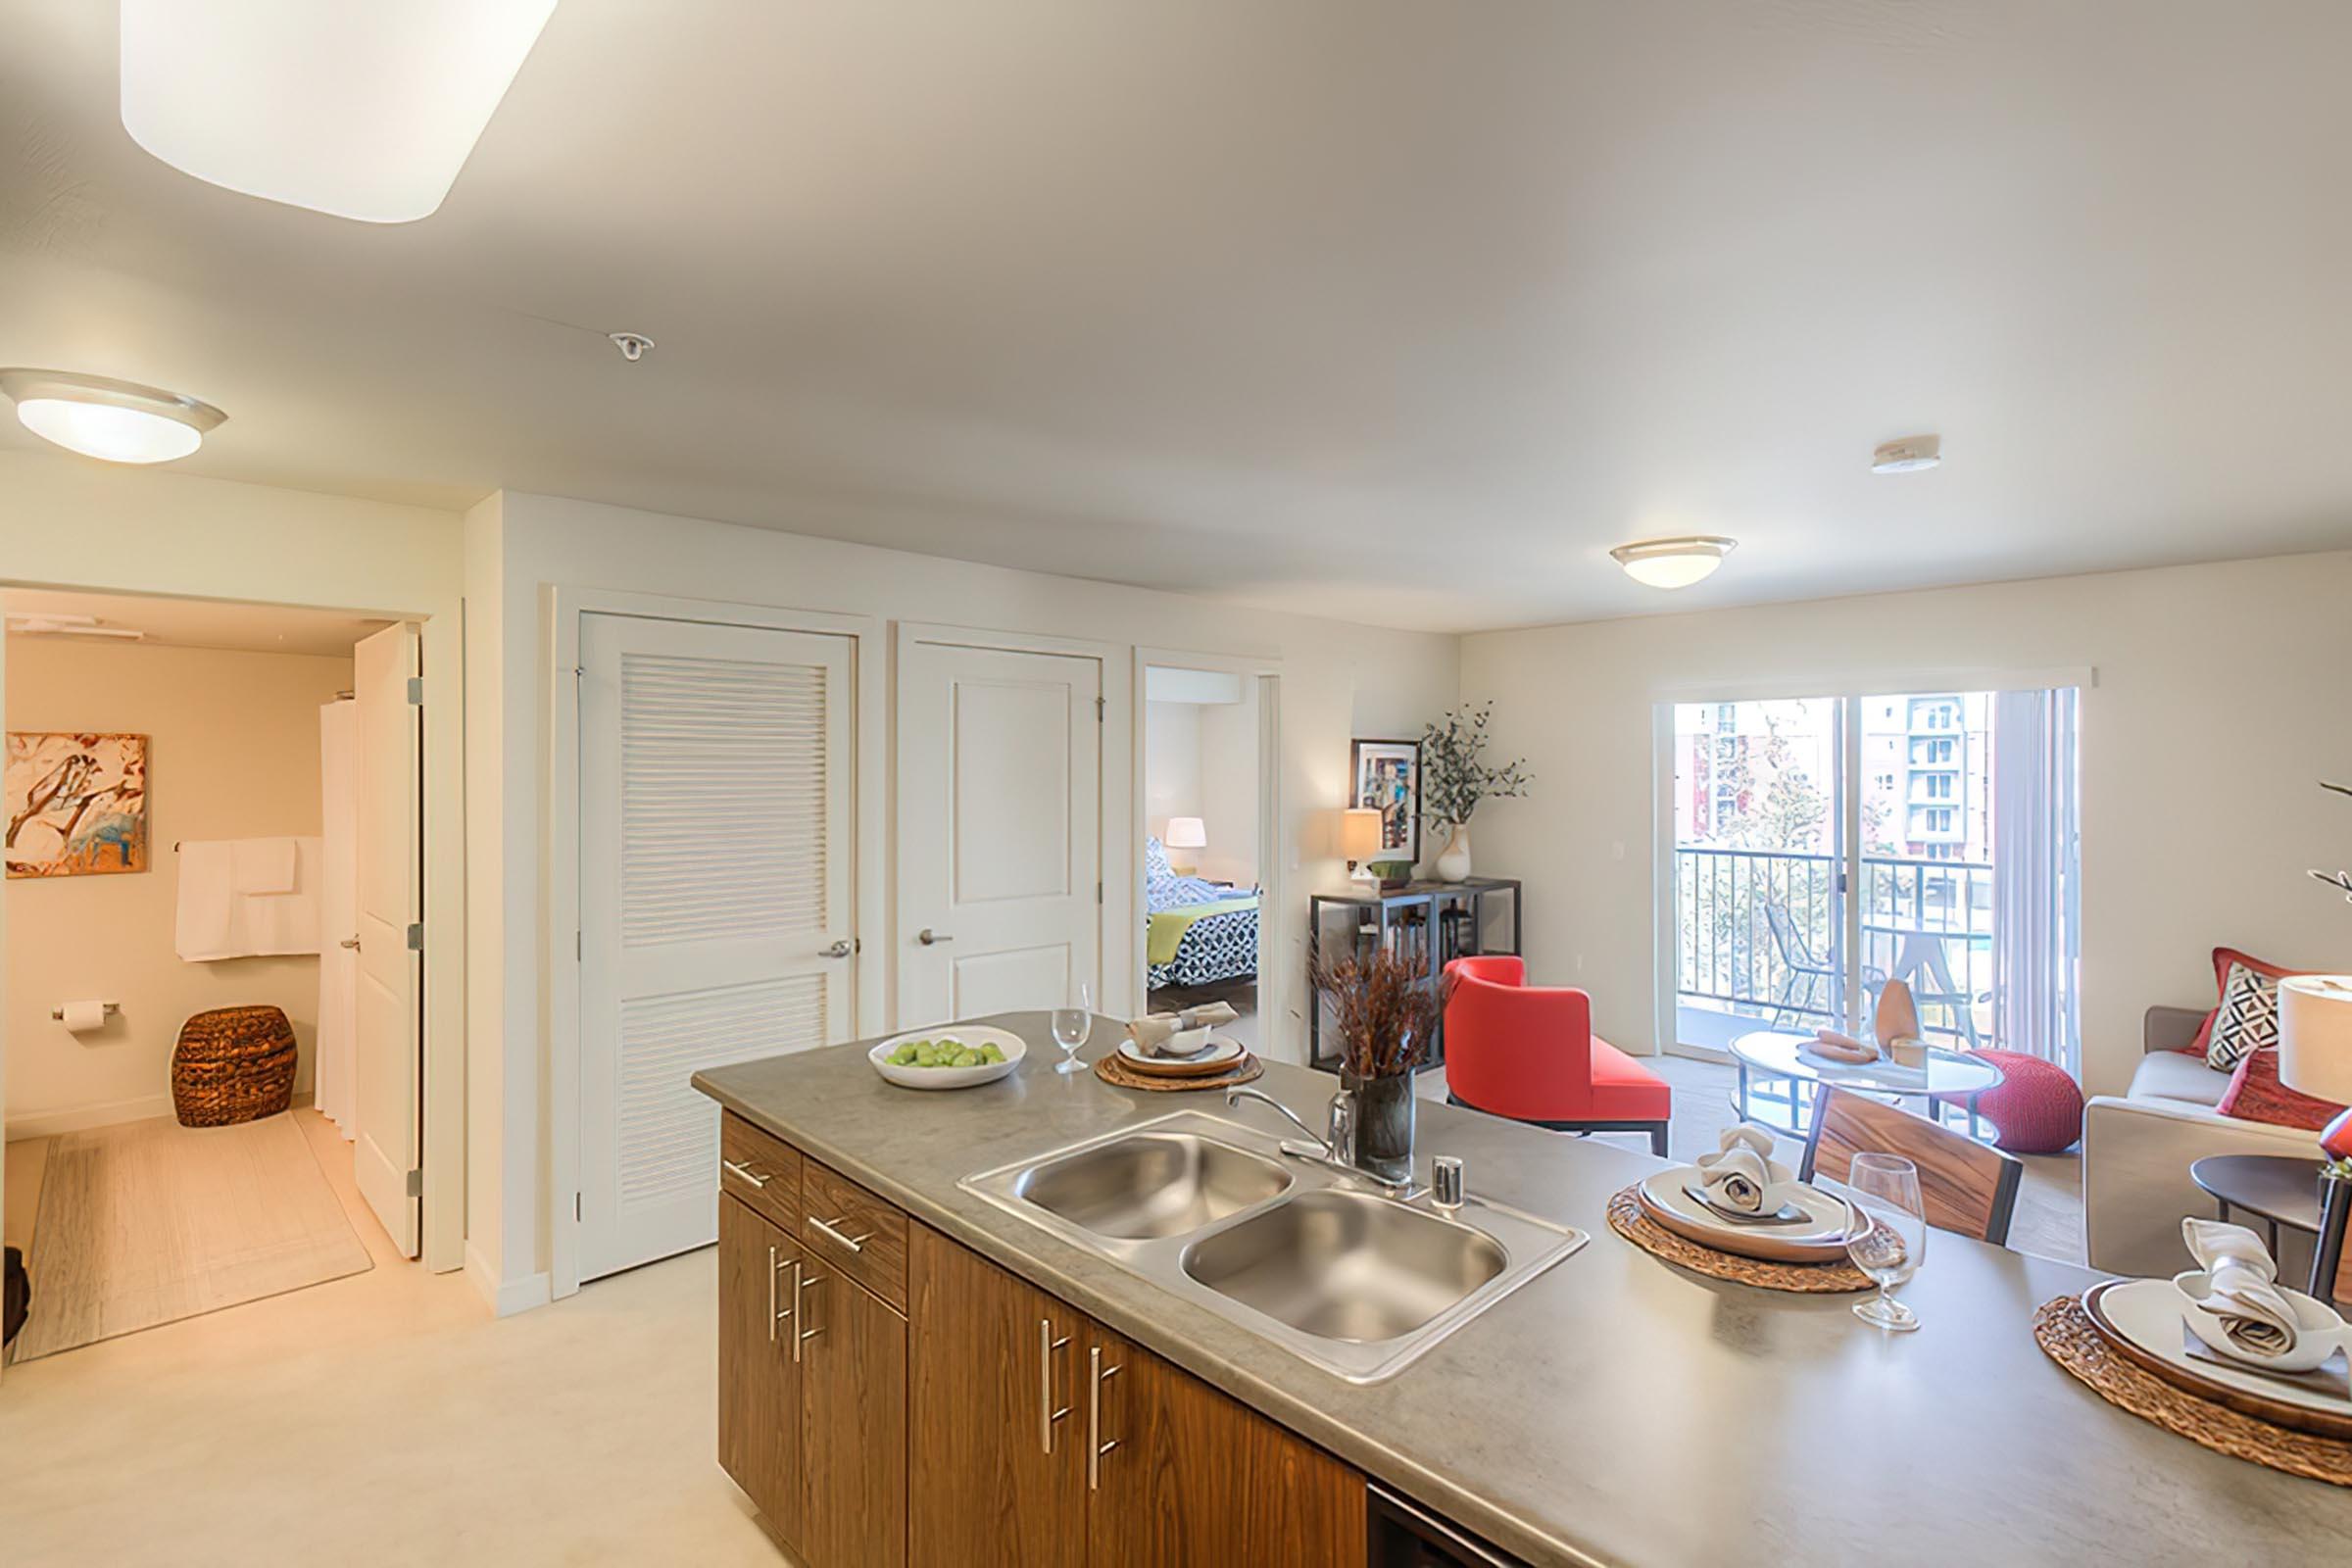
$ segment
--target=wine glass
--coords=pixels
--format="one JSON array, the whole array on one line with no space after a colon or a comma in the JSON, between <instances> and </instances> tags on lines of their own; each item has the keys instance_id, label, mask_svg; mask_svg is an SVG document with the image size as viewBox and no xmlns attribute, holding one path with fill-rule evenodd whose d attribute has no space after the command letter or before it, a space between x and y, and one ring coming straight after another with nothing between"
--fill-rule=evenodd
<instances>
[{"instance_id":1,"label":"wine glass","mask_svg":"<svg viewBox=\"0 0 2352 1568\"><path fill-rule=\"evenodd\" d=\"M1843 1237L1850 1261L1879 1285L1878 1295L1853 1306L1854 1313L1865 1321L1890 1332L1909 1332L1920 1325L1918 1314L1891 1298L1891 1289L1909 1279L1923 1263L1927 1230L1916 1166L1908 1158L1877 1152L1854 1153L1845 1182L1847 1220Z\"/></svg>"},{"instance_id":2,"label":"wine glass","mask_svg":"<svg viewBox=\"0 0 2352 1568\"><path fill-rule=\"evenodd\" d=\"M1083 1070L1075 1054L1088 1039L1092 1027L1091 994L1088 986L1081 982L1076 988L1076 1005L1053 1008L1051 1025L1054 1038L1065 1054L1064 1059L1054 1070L1058 1074L1070 1074Z\"/></svg>"}]
</instances>

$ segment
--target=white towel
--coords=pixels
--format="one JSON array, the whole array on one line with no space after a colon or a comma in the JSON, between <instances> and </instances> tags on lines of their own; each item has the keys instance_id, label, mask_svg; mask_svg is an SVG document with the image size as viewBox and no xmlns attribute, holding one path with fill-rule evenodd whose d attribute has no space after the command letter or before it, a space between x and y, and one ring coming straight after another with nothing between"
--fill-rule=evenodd
<instances>
[{"instance_id":1,"label":"white towel","mask_svg":"<svg viewBox=\"0 0 2352 1568\"><path fill-rule=\"evenodd\" d=\"M236 891L236 841L186 841L180 847L175 951L186 961L209 961L247 956L317 954L320 951L319 886L322 850L318 837L293 838L295 863L289 892L249 894Z\"/></svg>"},{"instance_id":2,"label":"white towel","mask_svg":"<svg viewBox=\"0 0 2352 1568\"><path fill-rule=\"evenodd\" d=\"M295 891L297 841L289 837L231 841L234 892L241 894L285 894Z\"/></svg>"},{"instance_id":3,"label":"white towel","mask_svg":"<svg viewBox=\"0 0 2352 1568\"><path fill-rule=\"evenodd\" d=\"M1700 1183L1712 1198L1732 1208L1750 1213L1761 1212L1773 1184L1770 1161L1775 1140L1769 1131L1748 1123L1740 1123L1724 1130L1719 1139L1718 1152L1699 1156Z\"/></svg>"},{"instance_id":4,"label":"white towel","mask_svg":"<svg viewBox=\"0 0 2352 1568\"><path fill-rule=\"evenodd\" d=\"M2183 1219L2183 1239L2193 1258L2208 1275L2210 1286L2205 1305L2218 1318L2230 1345L2253 1359L2277 1358L2294 1351L2300 1335L2295 1309L2275 1284L2278 1265L2258 1236L2246 1227L2189 1216Z\"/></svg>"}]
</instances>

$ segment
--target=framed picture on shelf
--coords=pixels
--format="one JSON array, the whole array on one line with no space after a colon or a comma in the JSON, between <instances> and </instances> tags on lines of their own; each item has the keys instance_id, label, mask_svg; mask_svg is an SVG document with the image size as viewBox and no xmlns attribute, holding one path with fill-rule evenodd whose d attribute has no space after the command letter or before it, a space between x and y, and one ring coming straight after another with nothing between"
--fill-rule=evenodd
<instances>
[{"instance_id":1,"label":"framed picture on shelf","mask_svg":"<svg viewBox=\"0 0 2352 1568\"><path fill-rule=\"evenodd\" d=\"M1381 814L1381 848L1371 860L1419 860L1419 826L1420 750L1418 741L1358 739L1351 743L1351 807L1376 808Z\"/></svg>"}]
</instances>

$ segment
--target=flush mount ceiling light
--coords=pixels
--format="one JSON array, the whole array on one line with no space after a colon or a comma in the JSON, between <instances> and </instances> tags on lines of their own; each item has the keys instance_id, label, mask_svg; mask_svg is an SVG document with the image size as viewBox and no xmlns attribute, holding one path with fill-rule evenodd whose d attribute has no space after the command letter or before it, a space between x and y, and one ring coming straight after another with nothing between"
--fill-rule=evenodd
<instances>
[{"instance_id":1,"label":"flush mount ceiling light","mask_svg":"<svg viewBox=\"0 0 2352 1568\"><path fill-rule=\"evenodd\" d=\"M1671 589L1691 585L1711 574L1738 543L1724 536L1682 536L1630 543L1615 548L1609 553L1633 579L1652 587Z\"/></svg>"},{"instance_id":2,"label":"flush mount ceiling light","mask_svg":"<svg viewBox=\"0 0 2352 1568\"><path fill-rule=\"evenodd\" d=\"M196 453L204 435L227 417L219 408L166 390L112 378L31 368L0 368L0 391L15 402L20 421L36 435L76 453L110 462L133 464L167 463Z\"/></svg>"},{"instance_id":3,"label":"flush mount ceiling light","mask_svg":"<svg viewBox=\"0 0 2352 1568\"><path fill-rule=\"evenodd\" d=\"M1873 455L1872 469L1873 473L1889 474L1918 471L1937 466L1940 462L1940 437L1935 433L1897 439L1876 447Z\"/></svg>"},{"instance_id":4,"label":"flush mount ceiling light","mask_svg":"<svg viewBox=\"0 0 2352 1568\"><path fill-rule=\"evenodd\" d=\"M316 0L121 0L121 117L138 145L184 173L242 193L364 221L410 222L437 211L556 6L557 0L399 0L399 4Z\"/></svg>"},{"instance_id":5,"label":"flush mount ceiling light","mask_svg":"<svg viewBox=\"0 0 2352 1568\"><path fill-rule=\"evenodd\" d=\"M17 635L110 638L127 640L143 640L144 632L137 629L109 625L92 616L77 614L50 613L10 614L6 618L6 632Z\"/></svg>"}]
</instances>

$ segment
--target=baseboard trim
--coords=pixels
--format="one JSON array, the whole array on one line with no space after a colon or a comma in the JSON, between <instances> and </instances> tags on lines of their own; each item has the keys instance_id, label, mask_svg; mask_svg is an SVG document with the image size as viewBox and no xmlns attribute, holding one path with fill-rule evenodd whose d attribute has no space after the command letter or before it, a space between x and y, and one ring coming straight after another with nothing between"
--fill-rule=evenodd
<instances>
[{"instance_id":1,"label":"baseboard trim","mask_svg":"<svg viewBox=\"0 0 2352 1568\"><path fill-rule=\"evenodd\" d=\"M1735 1059L1728 1051L1707 1047L1676 1043L1666 1047L1662 1054L1687 1058L1721 1065L1732 1065Z\"/></svg>"},{"instance_id":2,"label":"baseboard trim","mask_svg":"<svg viewBox=\"0 0 2352 1568\"><path fill-rule=\"evenodd\" d=\"M464 1273L496 1317L504 1318L547 1304L552 1300L550 1276L544 1271L511 1281L500 1281L492 1265L469 1241L465 1250Z\"/></svg>"},{"instance_id":3,"label":"baseboard trim","mask_svg":"<svg viewBox=\"0 0 2352 1568\"><path fill-rule=\"evenodd\" d=\"M135 1099L51 1111L35 1111L6 1118L4 1136L6 1142L42 1138L173 1115L173 1103L169 1092ZM308 1107L315 1102L312 1090L298 1088L291 1097L291 1107Z\"/></svg>"}]
</instances>

